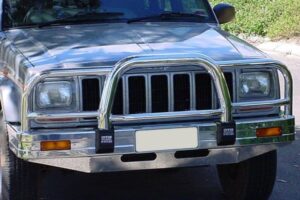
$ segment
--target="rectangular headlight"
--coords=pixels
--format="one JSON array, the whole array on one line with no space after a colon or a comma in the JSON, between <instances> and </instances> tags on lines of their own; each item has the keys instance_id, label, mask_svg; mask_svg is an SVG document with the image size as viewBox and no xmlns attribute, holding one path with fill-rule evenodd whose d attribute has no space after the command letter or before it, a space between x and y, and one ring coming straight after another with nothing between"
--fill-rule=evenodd
<instances>
[{"instance_id":1,"label":"rectangular headlight","mask_svg":"<svg viewBox=\"0 0 300 200\"><path fill-rule=\"evenodd\" d=\"M245 73L242 73L239 78L240 82L240 97L267 97L270 95L271 89L271 77L269 72L249 72Z\"/></svg>"},{"instance_id":2,"label":"rectangular headlight","mask_svg":"<svg viewBox=\"0 0 300 200\"><path fill-rule=\"evenodd\" d=\"M37 107L41 109L50 108L67 108L71 106L72 105L73 97L73 92L72 83L67 81L60 81L56 82L47 82L41 83L37 86L36 93L36 103Z\"/></svg>"}]
</instances>

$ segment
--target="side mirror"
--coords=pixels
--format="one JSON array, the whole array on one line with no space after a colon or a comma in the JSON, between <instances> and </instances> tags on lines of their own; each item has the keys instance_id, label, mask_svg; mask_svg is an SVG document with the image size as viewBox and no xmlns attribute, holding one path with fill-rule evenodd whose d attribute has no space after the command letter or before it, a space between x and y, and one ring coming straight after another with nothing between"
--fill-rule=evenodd
<instances>
[{"instance_id":1,"label":"side mirror","mask_svg":"<svg viewBox=\"0 0 300 200\"><path fill-rule=\"evenodd\" d=\"M221 4L217 4L213 9L215 13L220 24L224 24L229 22L233 20L235 17L235 12L236 14L235 7L229 4L223 3L219 3Z\"/></svg>"}]
</instances>

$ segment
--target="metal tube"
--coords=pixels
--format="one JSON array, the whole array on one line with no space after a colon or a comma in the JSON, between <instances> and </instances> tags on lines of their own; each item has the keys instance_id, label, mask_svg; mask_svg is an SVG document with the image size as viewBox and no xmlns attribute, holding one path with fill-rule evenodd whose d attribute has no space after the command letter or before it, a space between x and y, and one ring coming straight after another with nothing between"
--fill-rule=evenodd
<instances>
[{"instance_id":1,"label":"metal tube","mask_svg":"<svg viewBox=\"0 0 300 200\"><path fill-rule=\"evenodd\" d=\"M53 119L72 118L91 118L96 117L98 116L98 112L75 112L73 113L57 113L53 114L35 113L29 113L28 115L28 119L44 119L46 120Z\"/></svg>"},{"instance_id":2,"label":"metal tube","mask_svg":"<svg viewBox=\"0 0 300 200\"><path fill-rule=\"evenodd\" d=\"M293 81L292 76L290 72L286 66L280 63L276 63L278 64L277 69L283 74L285 81L285 99L289 99L289 104L285 106L285 115L292 115L293 113L292 104L293 106Z\"/></svg>"},{"instance_id":3,"label":"metal tube","mask_svg":"<svg viewBox=\"0 0 300 200\"><path fill-rule=\"evenodd\" d=\"M137 114L125 115L114 115L110 117L110 120L113 122L130 122L134 121L151 120L174 119L178 118L193 117L209 117L213 116L222 115L223 113L224 112L220 109L216 110L208 110L196 111L176 112L156 113Z\"/></svg>"},{"instance_id":4,"label":"metal tube","mask_svg":"<svg viewBox=\"0 0 300 200\"><path fill-rule=\"evenodd\" d=\"M86 76L84 75L107 74L109 71L107 69L103 69L95 68L97 69L89 68L91 69L70 70L60 70L46 71L41 74L38 73L31 77L30 78L25 85L23 89L22 101L21 110L21 129L24 133L25 132L29 131L30 127L29 126L29 120L28 116L30 113L28 109L28 102L29 96L37 83L42 80L46 78L55 77L76 76L77 75Z\"/></svg>"},{"instance_id":5,"label":"metal tube","mask_svg":"<svg viewBox=\"0 0 300 200\"><path fill-rule=\"evenodd\" d=\"M280 99L278 100L259 101L246 102L232 103L232 106L237 109L251 107L256 107L273 106L279 106L286 105L290 103L290 100L288 99Z\"/></svg>"},{"instance_id":6,"label":"metal tube","mask_svg":"<svg viewBox=\"0 0 300 200\"><path fill-rule=\"evenodd\" d=\"M285 88L284 99L273 100L267 101L253 102L233 103L234 108L235 107L241 107L262 106L280 106L285 105L284 113L286 116L294 114L293 113L292 107L293 103L293 81L292 76L290 72L287 67L283 64L281 62L269 59L265 59L265 60L260 59L258 60L253 60L255 61L247 60L243 63L240 61L236 61L232 63L232 66L244 68L248 68L251 67L251 69L261 69L262 66L270 66L270 65L280 71L284 78L285 82ZM230 66L229 62L220 62L218 63L221 67ZM270 102L272 101L273 103Z\"/></svg>"}]
</instances>

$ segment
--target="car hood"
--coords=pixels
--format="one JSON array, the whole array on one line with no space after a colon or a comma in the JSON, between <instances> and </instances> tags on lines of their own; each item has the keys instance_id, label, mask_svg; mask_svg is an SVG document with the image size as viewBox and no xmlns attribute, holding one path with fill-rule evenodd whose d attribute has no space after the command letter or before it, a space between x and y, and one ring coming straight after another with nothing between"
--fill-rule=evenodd
<instances>
[{"instance_id":1,"label":"car hood","mask_svg":"<svg viewBox=\"0 0 300 200\"><path fill-rule=\"evenodd\" d=\"M216 61L224 61L262 58L266 57L261 51L241 40L219 29L218 27L207 24L191 23L155 23L135 23L131 24L121 23L100 24L86 25L75 25L59 26L40 29L38 28L11 30L6 32L7 38L11 40L15 46L26 58L34 67L54 67L67 68L71 66L93 65L100 66L110 65L126 57L134 55L145 54L176 53L201 53L211 58Z\"/></svg>"}]
</instances>

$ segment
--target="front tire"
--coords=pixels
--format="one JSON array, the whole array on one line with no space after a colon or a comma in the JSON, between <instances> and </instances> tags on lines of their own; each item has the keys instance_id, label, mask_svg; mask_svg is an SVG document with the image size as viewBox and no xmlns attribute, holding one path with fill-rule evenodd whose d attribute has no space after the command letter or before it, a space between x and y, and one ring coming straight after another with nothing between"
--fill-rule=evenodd
<instances>
[{"instance_id":1,"label":"front tire","mask_svg":"<svg viewBox=\"0 0 300 200\"><path fill-rule=\"evenodd\" d=\"M2 200L32 200L37 199L38 178L39 176L40 166L27 162L16 157L16 155L9 149L7 133L5 126L7 125L3 124L0 125L2 130L0 134L1 134L1 165L2 177L1 184L2 182L1 192Z\"/></svg>"},{"instance_id":2,"label":"front tire","mask_svg":"<svg viewBox=\"0 0 300 200\"><path fill-rule=\"evenodd\" d=\"M217 166L219 176L222 187L225 194L228 199L233 200L267 200L272 192L276 177L277 163L277 151L272 151L262 155L249 159L240 163L234 164L221 165Z\"/></svg>"}]
</instances>

